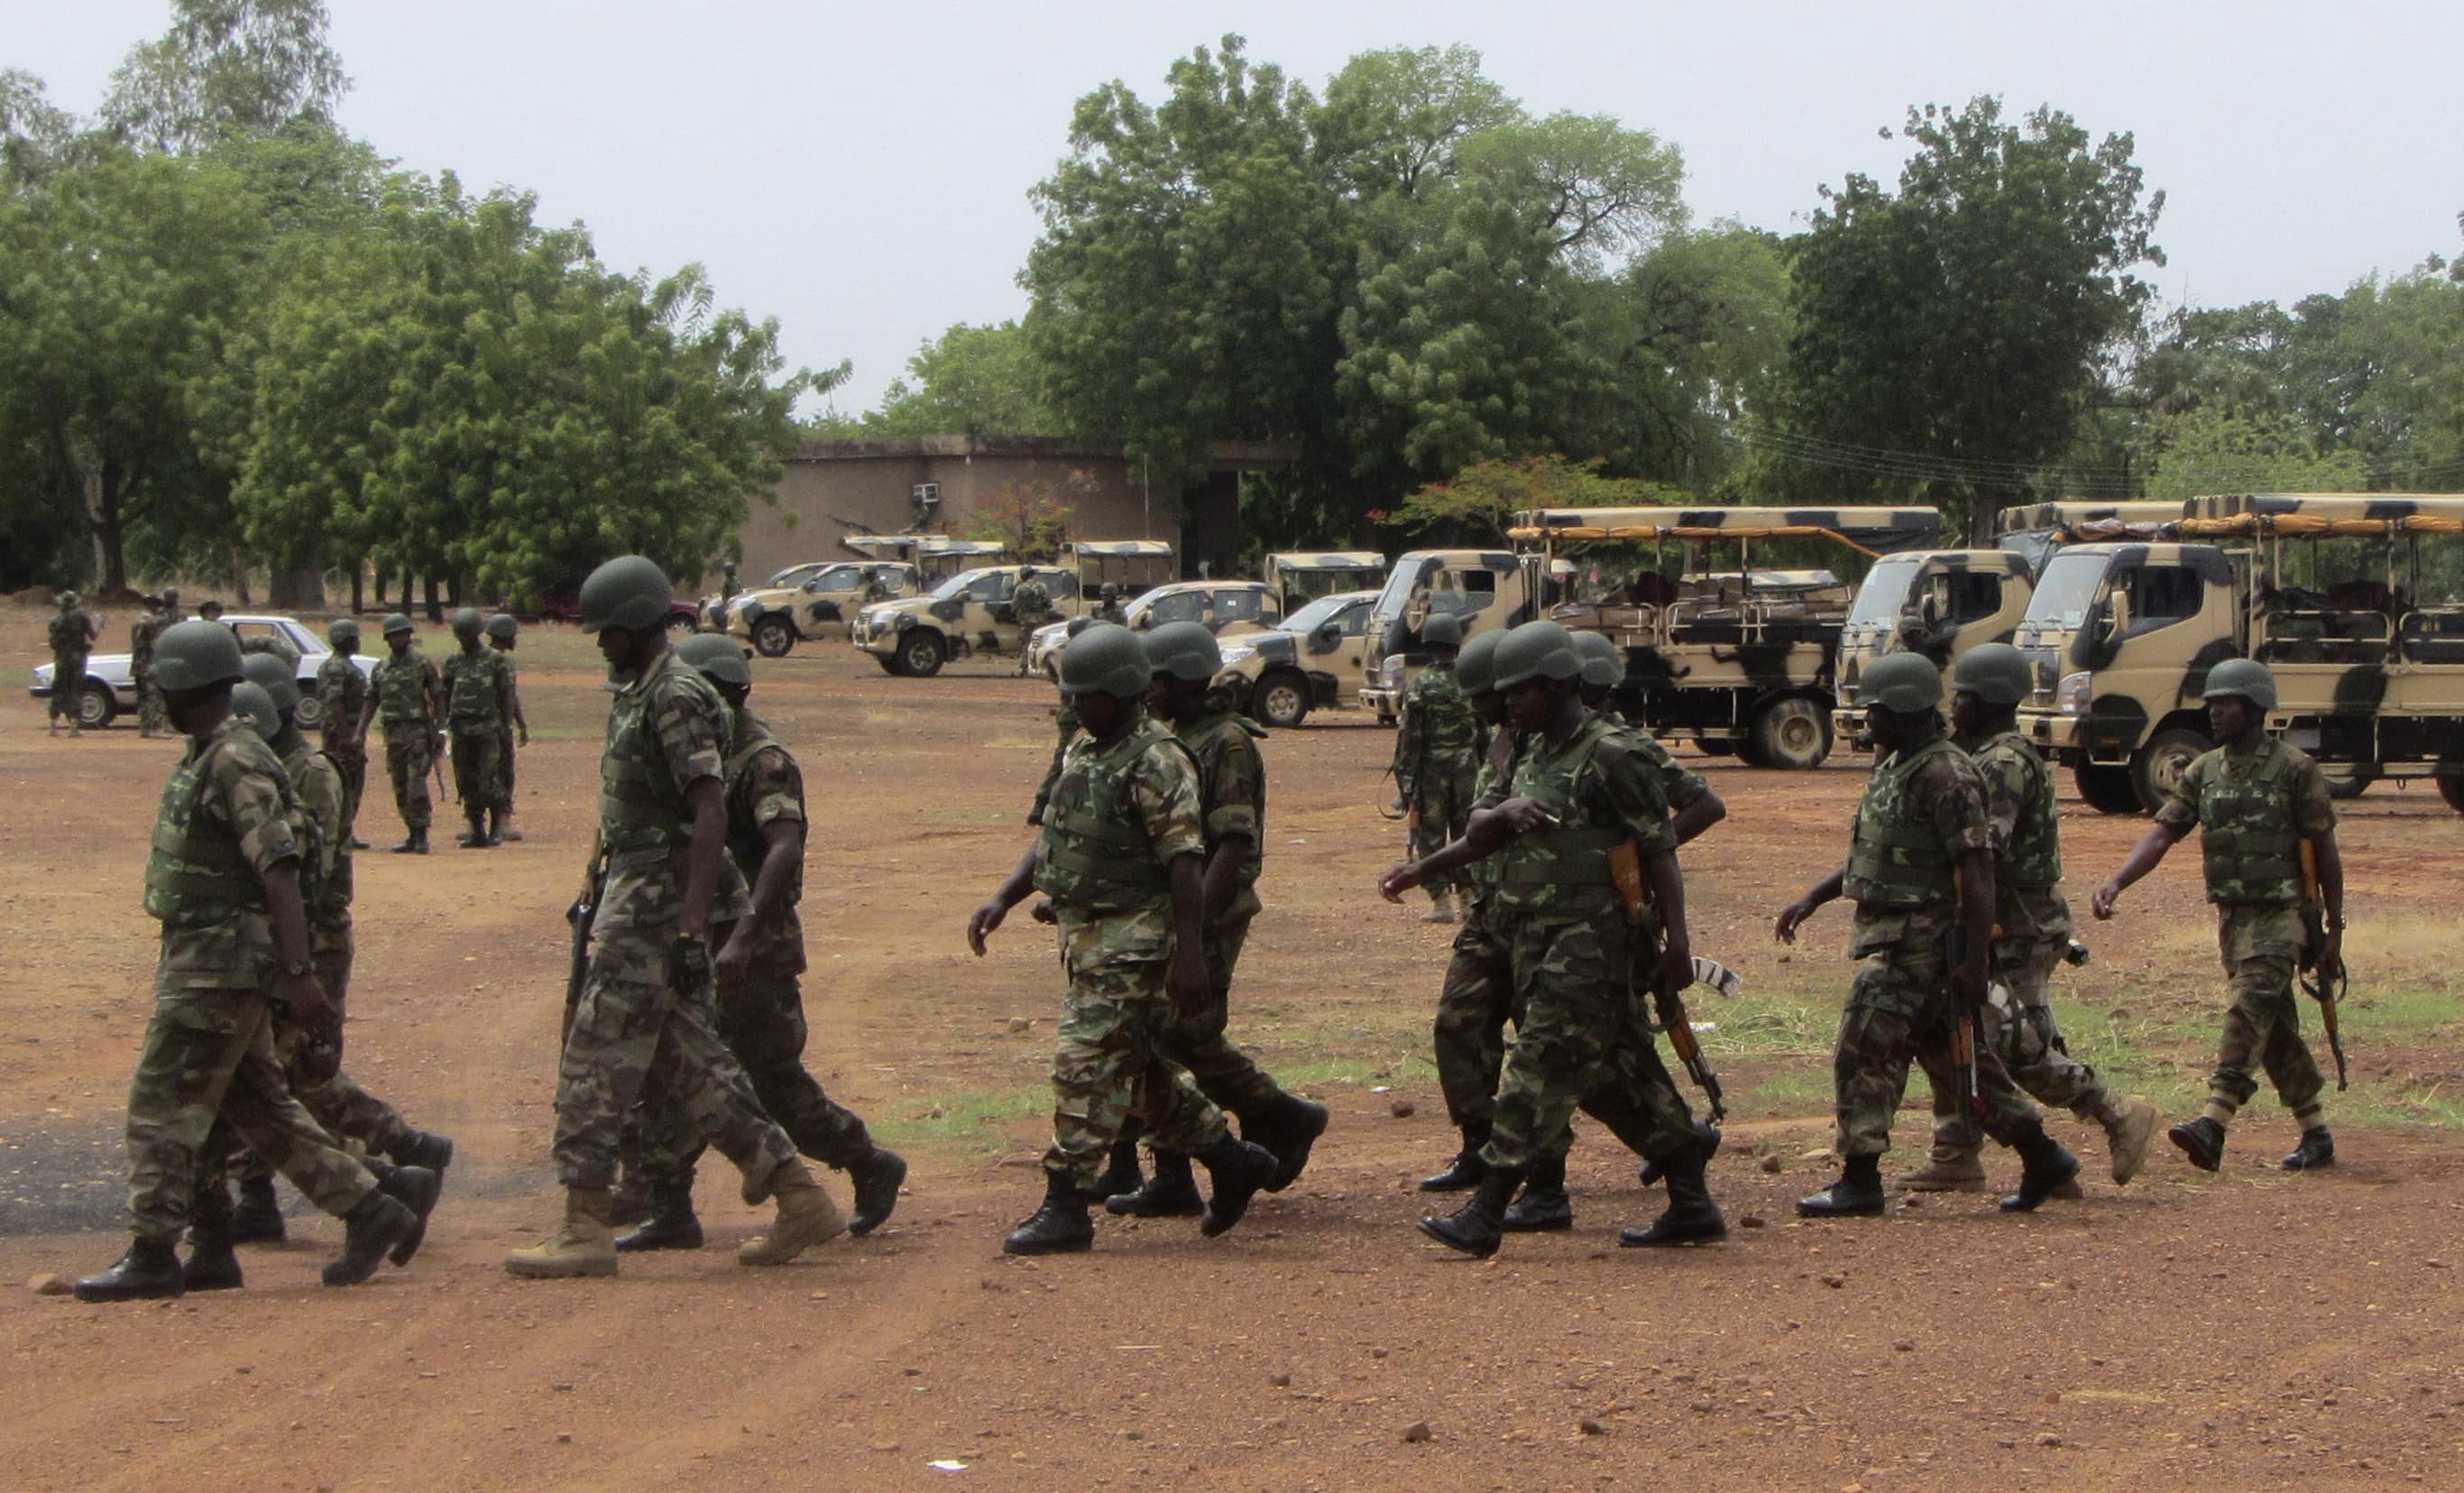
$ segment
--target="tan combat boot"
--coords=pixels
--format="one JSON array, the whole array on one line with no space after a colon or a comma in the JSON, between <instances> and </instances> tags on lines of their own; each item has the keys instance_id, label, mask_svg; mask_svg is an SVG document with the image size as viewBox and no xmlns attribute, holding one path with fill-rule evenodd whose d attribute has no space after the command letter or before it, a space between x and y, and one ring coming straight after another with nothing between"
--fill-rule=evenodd
<instances>
[{"instance_id":1,"label":"tan combat boot","mask_svg":"<svg viewBox=\"0 0 2464 1493\"><path fill-rule=\"evenodd\" d=\"M1979 1153L1981 1148L1971 1148L1937 1141L1927 1163L1902 1178L1901 1184L1906 1191L1981 1192L1988 1190L1988 1183Z\"/></svg>"},{"instance_id":2,"label":"tan combat boot","mask_svg":"<svg viewBox=\"0 0 2464 1493\"><path fill-rule=\"evenodd\" d=\"M610 1219L611 1194L607 1188L568 1188L565 1214L557 1235L543 1246L511 1251L503 1262L509 1274L527 1279L555 1279L583 1277L612 1277L618 1273L618 1259Z\"/></svg>"},{"instance_id":3,"label":"tan combat boot","mask_svg":"<svg viewBox=\"0 0 2464 1493\"><path fill-rule=\"evenodd\" d=\"M2126 1184L2141 1170L2148 1153L2158 1118L2156 1108L2144 1097L2130 1096L2111 1103L2101 1121L2109 1141L2111 1174L2117 1184Z\"/></svg>"},{"instance_id":4,"label":"tan combat boot","mask_svg":"<svg viewBox=\"0 0 2464 1493\"><path fill-rule=\"evenodd\" d=\"M772 1177L771 1186L778 1212L771 1230L745 1241L738 1249L737 1260L743 1266L767 1266L786 1263L813 1245L823 1243L847 1232L847 1219L801 1161L790 1160Z\"/></svg>"}]
</instances>

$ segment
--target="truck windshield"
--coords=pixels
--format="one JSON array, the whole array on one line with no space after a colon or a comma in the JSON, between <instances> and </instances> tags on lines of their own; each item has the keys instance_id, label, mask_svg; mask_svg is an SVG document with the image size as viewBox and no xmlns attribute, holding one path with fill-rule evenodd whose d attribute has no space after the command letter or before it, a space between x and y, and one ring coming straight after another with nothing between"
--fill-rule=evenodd
<instances>
[{"instance_id":1,"label":"truck windshield","mask_svg":"<svg viewBox=\"0 0 2464 1493\"><path fill-rule=\"evenodd\" d=\"M1916 555L1888 556L1873 566L1859 590L1846 622L1847 627L1893 625L1908 597L1922 561Z\"/></svg>"},{"instance_id":2,"label":"truck windshield","mask_svg":"<svg viewBox=\"0 0 2464 1493\"><path fill-rule=\"evenodd\" d=\"M1398 560L1378 595L1373 611L1374 615L1386 618L1400 617L1414 590L1434 558L1426 554L1407 554Z\"/></svg>"},{"instance_id":3,"label":"truck windshield","mask_svg":"<svg viewBox=\"0 0 2464 1493\"><path fill-rule=\"evenodd\" d=\"M931 593L932 600L939 601L960 598L975 581L990 572L982 569L971 569L957 573L935 588Z\"/></svg>"},{"instance_id":4,"label":"truck windshield","mask_svg":"<svg viewBox=\"0 0 2464 1493\"><path fill-rule=\"evenodd\" d=\"M1337 618L1339 614L1356 604L1356 597L1345 594L1337 594L1313 601L1294 613L1280 625L1281 630L1295 634L1305 635L1313 632L1319 627Z\"/></svg>"},{"instance_id":5,"label":"truck windshield","mask_svg":"<svg viewBox=\"0 0 2464 1493\"><path fill-rule=\"evenodd\" d=\"M2033 593L2023 626L2075 630L2082 625L2111 556L2106 554L2075 551L2058 552L2050 562Z\"/></svg>"}]
</instances>

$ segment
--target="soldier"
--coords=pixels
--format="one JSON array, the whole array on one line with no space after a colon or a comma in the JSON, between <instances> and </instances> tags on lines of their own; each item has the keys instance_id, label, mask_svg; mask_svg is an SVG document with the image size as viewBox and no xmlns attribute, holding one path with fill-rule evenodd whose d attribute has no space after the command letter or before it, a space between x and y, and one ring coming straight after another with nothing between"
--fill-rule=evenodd
<instances>
[{"instance_id":1,"label":"soldier","mask_svg":"<svg viewBox=\"0 0 2464 1493\"><path fill-rule=\"evenodd\" d=\"M1027 672L1027 636L1046 621L1051 610L1050 593L1032 566L1022 568L1012 599L1013 615L1021 631L1018 666L1018 677L1024 677Z\"/></svg>"},{"instance_id":2,"label":"soldier","mask_svg":"<svg viewBox=\"0 0 2464 1493\"><path fill-rule=\"evenodd\" d=\"M725 765L726 840L735 864L752 881L751 911L733 922L715 923L717 1034L743 1069L764 1109L782 1126L801 1153L849 1174L855 1191L848 1233L863 1237L890 1217L908 1169L902 1158L874 1143L861 1117L832 1101L800 1059L808 1036L798 980L807 967L799 915L807 820L803 776L795 759L746 703L752 684L752 667L738 644L723 635L695 635L675 650L728 702L734 744ZM663 1091L651 1089L643 1103L641 1156L650 1207L646 1222L615 1241L620 1252L700 1248L703 1235L693 1207L693 1170L704 1140Z\"/></svg>"},{"instance_id":3,"label":"soldier","mask_svg":"<svg viewBox=\"0 0 2464 1493\"><path fill-rule=\"evenodd\" d=\"M1492 680L1523 743L1507 783L1492 788L1476 808L1463 836L1428 858L1389 870L1378 888L1391 902L1433 875L1500 853L1492 894L1507 918L1518 1037L1506 1066L1474 1198L1451 1215L1420 1219L1421 1232L1454 1249L1485 1258L1500 1246L1507 1204L1529 1170L1563 1150L1573 1113L1581 1106L1657 1165L1669 1183L1670 1206L1649 1228L1620 1231L1620 1244L1655 1247L1716 1241L1727 1231L1704 1177L1711 1152L1661 1062L1634 992L1639 970L1682 989L1693 979L1682 880L1665 799L1632 737L1583 708L1578 696L1580 661L1570 635L1554 622L1518 626L1495 648ZM1651 894L1648 919L1624 917L1617 883L1618 863L1628 855Z\"/></svg>"},{"instance_id":4,"label":"soldier","mask_svg":"<svg viewBox=\"0 0 2464 1493\"><path fill-rule=\"evenodd\" d=\"M1098 625L1087 629L1063 655L1061 682L1089 735L1070 749L1038 841L968 924L968 945L979 957L1012 907L1038 889L1050 900L1035 915L1055 922L1068 984L1056 1043L1054 1139L1044 1159L1047 1191L1041 1207L1003 1240L1004 1253L1026 1255L1084 1251L1094 1241L1089 1211L1100 1170L1133 1103L1158 1146L1197 1157L1209 1169L1214 1190L1199 1228L1209 1237L1231 1229L1278 1170L1275 1156L1230 1134L1221 1113L1160 1056L1175 1013L1195 1016L1212 1000L1204 957L1206 840L1197 774L1185 746L1143 712L1154 672L1138 637L1122 627Z\"/></svg>"},{"instance_id":5,"label":"soldier","mask_svg":"<svg viewBox=\"0 0 2464 1493\"><path fill-rule=\"evenodd\" d=\"M189 1218L197 1156L218 1116L323 1210L346 1220L344 1250L322 1272L327 1285L358 1284L418 1223L413 1210L384 1192L367 1170L336 1148L286 1088L272 1041L270 1003L277 1000L313 1032L333 1033L334 1013L315 974L288 778L271 749L231 709L231 689L241 679L241 652L229 630L200 621L172 627L157 642L156 667L171 721L190 741L165 790L145 876L145 910L163 924L154 1007L130 1089L128 1122L131 1247L111 1270L77 1282L77 1297L91 1302L176 1297L188 1287L174 1245ZM235 1283L216 1269L199 1284Z\"/></svg>"},{"instance_id":6,"label":"soldier","mask_svg":"<svg viewBox=\"0 0 2464 1493\"><path fill-rule=\"evenodd\" d=\"M1992 836L1978 769L1942 734L1940 672L1919 654L1887 655L1865 671L1862 691L1880 755L1857 814L1848 861L1779 913L1774 931L1787 944L1820 905L1845 895L1857 903L1850 956L1861 959L1836 1040L1835 1101L1842 1175L1830 1188L1797 1202L1804 1216L1879 1215L1887 1209L1879 1170L1913 1057L1947 1074L1958 1028L1982 1003L1987 986L1995 903ZM1988 1046L1974 1048L1972 1071L1988 1135L2020 1152L2025 1168L2017 1192L2000 1201L2004 1211L2031 1212L2079 1173L2078 1160L2045 1132L2038 1115Z\"/></svg>"},{"instance_id":7,"label":"soldier","mask_svg":"<svg viewBox=\"0 0 2464 1493\"><path fill-rule=\"evenodd\" d=\"M1455 676L1455 661L1461 637L1461 619L1441 612L1427 618L1420 631L1420 641L1432 654L1429 665L1414 678L1404 697L1391 769L1410 823L1409 857L1423 859L1463 834L1472 801L1472 791L1484 746L1482 727ZM1425 882L1432 904L1421 921L1443 924L1457 921L1448 900L1463 885L1460 876L1445 873ZM1457 900L1467 914L1471 893L1463 889Z\"/></svg>"},{"instance_id":8,"label":"soldier","mask_svg":"<svg viewBox=\"0 0 2464 1493\"><path fill-rule=\"evenodd\" d=\"M218 599L209 599L200 604L198 619L219 623L225 612L224 606Z\"/></svg>"},{"instance_id":9,"label":"soldier","mask_svg":"<svg viewBox=\"0 0 2464 1493\"><path fill-rule=\"evenodd\" d=\"M362 640L362 628L355 619L345 617L329 624L328 640L332 651L319 668L315 684L320 707L319 727L322 751L340 772L345 792L342 831L349 851L370 848L355 835L356 816L364 792L367 760L365 737L369 693L368 677L355 663Z\"/></svg>"},{"instance_id":10,"label":"soldier","mask_svg":"<svg viewBox=\"0 0 2464 1493\"><path fill-rule=\"evenodd\" d=\"M483 616L474 609L466 607L456 610L451 622L460 649L442 666L450 746L456 791L470 829L455 841L463 848L491 848L499 844L504 807L497 797L503 780L498 756L503 729L511 717L511 682L501 655L485 644Z\"/></svg>"},{"instance_id":11,"label":"soldier","mask_svg":"<svg viewBox=\"0 0 2464 1493\"><path fill-rule=\"evenodd\" d=\"M48 733L56 736L61 719L67 719L72 736L82 736L81 699L91 647L99 635L99 627L93 615L81 608L77 592L64 590L58 597L59 610L50 623L49 635L54 663L53 684L50 696Z\"/></svg>"},{"instance_id":12,"label":"soldier","mask_svg":"<svg viewBox=\"0 0 2464 1493\"><path fill-rule=\"evenodd\" d=\"M2194 825L2200 829L2208 898L2218 909L2220 947L2233 996L2205 1110L2198 1118L2171 1125L2167 1136L2201 1170L2219 1170L2229 1124L2257 1089L2252 1065L2260 1066L2301 1128L2299 1145L2282 1162L2284 1170L2304 1170L2333 1165L2336 1156L2321 1101L2324 1080L2300 1032L2293 984L2296 967L2321 970L2322 990L2343 972L2343 878L2334 813L2322 773L2312 757L2266 734L2266 713L2277 704L2276 682L2265 663L2233 658L2211 668L2204 689L2211 733L2221 745L2189 764L2147 834L2091 900L2096 918L2110 919L2123 891L2152 871ZM2306 948L2303 903L2323 903L2319 947Z\"/></svg>"},{"instance_id":13,"label":"soldier","mask_svg":"<svg viewBox=\"0 0 2464 1493\"><path fill-rule=\"evenodd\" d=\"M519 843L524 837L516 824L515 791L517 747L527 749L529 733L519 692L514 654L518 636L518 620L510 613L499 613L488 617L486 632L490 646L496 652L505 677L511 713L500 734L496 801L502 805L500 839Z\"/></svg>"},{"instance_id":14,"label":"soldier","mask_svg":"<svg viewBox=\"0 0 2464 1493\"><path fill-rule=\"evenodd\" d=\"M310 747L295 718L300 698L293 667L269 655L244 656L242 668L247 680L233 695L262 700L266 718L253 723L280 761L295 794L295 838L301 852L300 881L315 970L334 1013L331 1040L340 1041L354 954L351 909L355 878L342 820L348 794L337 765ZM322 1042L278 1004L272 1015L273 1044L294 1095L331 1137L357 1141L390 1162L367 1161L390 1193L413 1207L422 1226L396 1248L396 1263L406 1263L416 1249L454 1150L450 1138L411 1127L394 1106L366 1092L340 1068L340 1051L310 1050L311 1041ZM233 1169L240 1180L238 1208L222 1220L232 1243L281 1241L287 1235L269 1167L252 1150ZM223 1190L226 1146L209 1145L201 1163L196 1193L199 1235L211 1236L215 1214L230 1207ZM416 1168L433 1177L413 1188L392 1174L394 1168ZM218 1125L216 1134L228 1144L229 1129Z\"/></svg>"},{"instance_id":15,"label":"soldier","mask_svg":"<svg viewBox=\"0 0 2464 1493\"><path fill-rule=\"evenodd\" d=\"M726 704L702 678L673 655L665 629L673 588L649 559L627 555L599 566L581 589L582 627L596 635L617 685L605 739L595 865L605 857L591 929L594 945L561 1061L554 1152L566 1201L562 1223L547 1244L507 1255L508 1273L531 1279L614 1275L619 1262L609 1217L623 1120L651 1082L738 1169L747 1204L776 1198L772 1229L738 1247L740 1265L779 1265L845 1231L847 1221L798 1158L790 1138L763 1113L747 1077L713 1030L710 926L742 918L751 902L728 856L724 767L733 741Z\"/></svg>"},{"instance_id":16,"label":"soldier","mask_svg":"<svg viewBox=\"0 0 2464 1493\"><path fill-rule=\"evenodd\" d=\"M737 577L737 567L736 561L730 560L722 563L722 585L720 594L720 617L725 618L729 604L742 591Z\"/></svg>"},{"instance_id":17,"label":"soldier","mask_svg":"<svg viewBox=\"0 0 2464 1493\"><path fill-rule=\"evenodd\" d=\"M2069 1057L2050 1007L2050 978L2068 949L2074 924L2059 886L2061 874L2055 788L2050 768L2015 725L2015 709L2034 688L2031 665L2015 647L1998 642L1974 648L1958 660L1953 676L1953 743L1970 755L1980 772L1995 859L1996 908L1988 999L1978 1013L1983 1038L2021 1089L2045 1105L2059 1105L2101 1125L2107 1135L2113 1181L2128 1183L2144 1166L2157 1116L2145 1098L2113 1095L2091 1067ZM1936 1128L1932 1156L1903 1182L1910 1191L1982 1191L1987 1183L1979 1156L1983 1138L1952 1103L1955 1074L1928 1066Z\"/></svg>"},{"instance_id":18,"label":"soldier","mask_svg":"<svg viewBox=\"0 0 2464 1493\"><path fill-rule=\"evenodd\" d=\"M1230 983L1252 921L1263 908L1254 887L1261 872L1265 798L1264 763L1254 743L1265 731L1227 708L1208 688L1222 666L1220 644L1201 623L1178 622L1155 629L1144 640L1154 672L1147 708L1169 724L1196 764L1206 843L1202 881L1207 897L1202 948L1211 995L1199 1011L1175 1010L1157 1046L1161 1056L1186 1071L1207 1100L1240 1119L1242 1137L1274 1154L1278 1167L1265 1191L1280 1192L1297 1178L1329 1121L1326 1107L1289 1095L1225 1036ZM1158 1145L1154 1179L1107 1198L1107 1212L1133 1216L1197 1216L1204 1212L1187 1155ZM1115 1174L1137 1168L1133 1149L1125 1157L1116 1144L1111 1170ZM1122 1129L1130 1145L1141 1119L1134 1119Z\"/></svg>"},{"instance_id":19,"label":"soldier","mask_svg":"<svg viewBox=\"0 0 2464 1493\"><path fill-rule=\"evenodd\" d=\"M1091 614L1095 621L1121 624L1125 622L1125 614L1120 599L1120 587L1115 583L1107 582L1102 585L1099 591L1097 604Z\"/></svg>"},{"instance_id":20,"label":"soldier","mask_svg":"<svg viewBox=\"0 0 2464 1493\"><path fill-rule=\"evenodd\" d=\"M1041 827L1050 796L1059 779L1069 745L1078 737L1082 726L1069 697L1065 692L1055 715L1057 741L1051 761L1035 797L1026 820L1029 826ZM1095 621L1091 616L1083 615L1069 619L1067 625L1067 638L1074 639Z\"/></svg>"},{"instance_id":21,"label":"soldier","mask_svg":"<svg viewBox=\"0 0 2464 1493\"><path fill-rule=\"evenodd\" d=\"M139 697L139 723L142 739L151 739L162 732L162 708L160 691L153 675L153 653L163 629L177 618L171 613L170 597L176 597L176 591L166 591L165 600L148 600L132 622L130 634L130 656L132 681Z\"/></svg>"},{"instance_id":22,"label":"soldier","mask_svg":"<svg viewBox=\"0 0 2464 1493\"><path fill-rule=\"evenodd\" d=\"M428 778L442 730L447 700L437 667L416 650L413 624L407 614L396 613L385 616L381 630L391 653L373 669L359 730L363 738L371 718L383 722L387 769L396 805L407 832L405 841L391 848L394 854L429 854L429 831L432 816Z\"/></svg>"}]
</instances>

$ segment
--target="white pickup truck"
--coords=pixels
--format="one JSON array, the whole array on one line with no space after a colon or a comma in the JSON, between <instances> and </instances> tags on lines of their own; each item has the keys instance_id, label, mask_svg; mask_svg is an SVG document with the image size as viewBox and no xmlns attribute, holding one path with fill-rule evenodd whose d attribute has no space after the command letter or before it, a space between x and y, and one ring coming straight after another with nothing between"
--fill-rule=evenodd
<instances>
[{"instance_id":1,"label":"white pickup truck","mask_svg":"<svg viewBox=\"0 0 2464 1493\"><path fill-rule=\"evenodd\" d=\"M322 709L314 690L317 674L331 651L322 637L302 623L288 615L227 614L220 619L246 644L263 638L297 657L297 674L304 694L297 715L303 727L318 724ZM135 710L139 700L129 653L90 655L78 701L78 719L85 728L104 727L120 712ZM32 697L48 701L54 689L53 666L47 663L33 669ZM372 670L374 659L363 653L353 660L364 676Z\"/></svg>"}]
</instances>

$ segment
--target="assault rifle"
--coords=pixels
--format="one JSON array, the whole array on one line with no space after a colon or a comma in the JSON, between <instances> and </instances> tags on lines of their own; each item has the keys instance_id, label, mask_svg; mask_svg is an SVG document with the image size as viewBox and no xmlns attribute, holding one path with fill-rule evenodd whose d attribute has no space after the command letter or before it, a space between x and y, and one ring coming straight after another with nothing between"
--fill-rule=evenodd
<instances>
[{"instance_id":1,"label":"assault rifle","mask_svg":"<svg viewBox=\"0 0 2464 1493\"><path fill-rule=\"evenodd\" d=\"M2321 1003L2322 1023L2336 1066L2338 1091L2347 1090L2347 1062L2339 1029L2339 1006L2348 985L2348 973L2340 956L2330 967L2325 960L2326 912L2320 881L2315 842L2305 837L2300 841L2299 856L2302 885L2301 915L2305 936L2299 968L2314 977L2300 981L2302 992Z\"/></svg>"},{"instance_id":2,"label":"assault rifle","mask_svg":"<svg viewBox=\"0 0 2464 1493\"><path fill-rule=\"evenodd\" d=\"M1977 1070L1978 1020L1974 1008L1962 1007L1955 1014L1950 1042L1954 1090L1953 1099L1956 1111L1980 1124L1986 1116L1987 1105L1981 1092ZM1965 926L1955 922L1943 935L1946 973L1964 963L1967 950L1967 936Z\"/></svg>"},{"instance_id":3,"label":"assault rifle","mask_svg":"<svg viewBox=\"0 0 2464 1493\"><path fill-rule=\"evenodd\" d=\"M605 874L602 846L595 831L581 893L565 913L570 925L570 954L560 1041L561 1045L570 1033L585 985L589 962L591 931L604 885Z\"/></svg>"},{"instance_id":4,"label":"assault rifle","mask_svg":"<svg viewBox=\"0 0 2464 1493\"><path fill-rule=\"evenodd\" d=\"M1667 1039L1688 1073L1706 1097L1710 1121L1716 1124L1726 1117L1722 1086L1696 1036L1681 991L1663 981L1654 959L1647 978L1654 1006ZM1651 900L1643 878L1640 852L1635 840L1627 839L1609 851L1612 877L1629 917L1640 925ZM1734 985L1737 977L1716 965L1711 967L1727 977L1726 990ZM1709 961L1696 960L1697 979Z\"/></svg>"}]
</instances>

